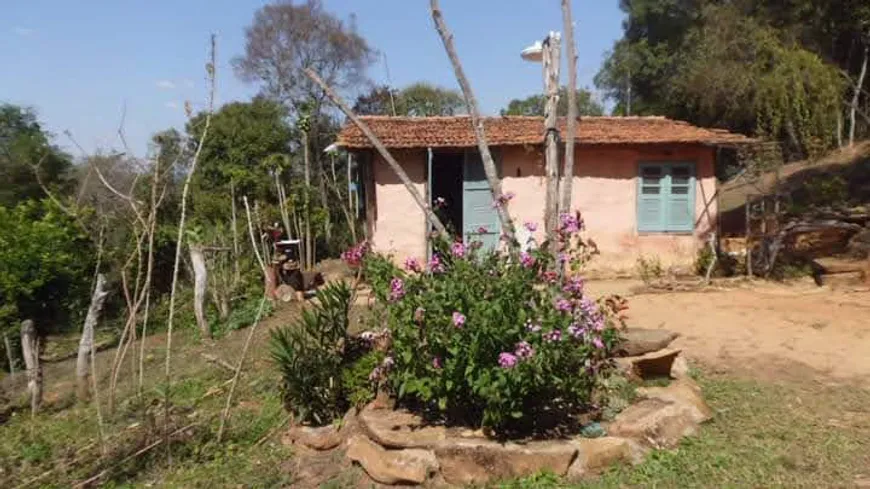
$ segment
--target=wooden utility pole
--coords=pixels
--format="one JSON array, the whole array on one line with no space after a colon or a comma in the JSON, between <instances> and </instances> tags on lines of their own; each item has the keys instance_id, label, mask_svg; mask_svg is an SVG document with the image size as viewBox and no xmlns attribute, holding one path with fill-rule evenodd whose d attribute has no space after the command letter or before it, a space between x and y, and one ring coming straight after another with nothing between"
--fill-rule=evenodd
<instances>
[{"instance_id":1,"label":"wooden utility pole","mask_svg":"<svg viewBox=\"0 0 870 489\"><path fill-rule=\"evenodd\" d=\"M577 88L577 53L574 35L574 29L570 1L562 0L563 26L566 38L568 70L568 76L567 99L568 105L565 140L565 147L564 162L561 177L559 213L569 213L571 209L571 204L573 193L574 157L578 112L576 96Z\"/></svg>"},{"instance_id":2,"label":"wooden utility pole","mask_svg":"<svg viewBox=\"0 0 870 489\"><path fill-rule=\"evenodd\" d=\"M551 237L556 228L559 202L558 190L559 184L559 138L557 126L561 48L561 35L556 32L551 32L543 44L543 72L547 98L545 109L545 128L546 132L545 147L545 172L546 178L545 219L547 236Z\"/></svg>"}]
</instances>

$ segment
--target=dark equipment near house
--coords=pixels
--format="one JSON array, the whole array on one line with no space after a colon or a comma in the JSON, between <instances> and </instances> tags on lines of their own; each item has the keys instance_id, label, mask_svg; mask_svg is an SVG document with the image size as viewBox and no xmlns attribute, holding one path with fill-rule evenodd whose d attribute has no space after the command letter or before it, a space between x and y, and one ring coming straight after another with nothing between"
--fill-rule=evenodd
<instances>
[{"instance_id":1,"label":"dark equipment near house","mask_svg":"<svg viewBox=\"0 0 870 489\"><path fill-rule=\"evenodd\" d=\"M275 255L272 263L277 266L277 270L279 281L279 285L286 285L290 287L295 291L298 300L303 299L306 292L313 291L325 283L322 273L310 271L302 271L299 260L300 252L300 240L288 240L275 241L274 245Z\"/></svg>"}]
</instances>

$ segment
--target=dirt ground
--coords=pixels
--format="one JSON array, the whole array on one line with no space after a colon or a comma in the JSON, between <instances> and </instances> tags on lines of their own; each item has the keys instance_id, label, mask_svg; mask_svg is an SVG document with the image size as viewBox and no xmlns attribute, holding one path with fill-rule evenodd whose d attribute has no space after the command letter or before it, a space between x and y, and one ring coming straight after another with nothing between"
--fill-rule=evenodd
<instances>
[{"instance_id":1,"label":"dirt ground","mask_svg":"<svg viewBox=\"0 0 870 489\"><path fill-rule=\"evenodd\" d=\"M696 292L632 293L638 282L590 282L592 293L618 293L628 295L629 308L629 327L662 328L681 333L672 346L683 349L688 357L721 372L743 374L761 380L813 380L823 382L856 382L870 387L870 291L835 291L808 283L792 284L756 283L726 290L708 290Z\"/></svg>"}]
</instances>

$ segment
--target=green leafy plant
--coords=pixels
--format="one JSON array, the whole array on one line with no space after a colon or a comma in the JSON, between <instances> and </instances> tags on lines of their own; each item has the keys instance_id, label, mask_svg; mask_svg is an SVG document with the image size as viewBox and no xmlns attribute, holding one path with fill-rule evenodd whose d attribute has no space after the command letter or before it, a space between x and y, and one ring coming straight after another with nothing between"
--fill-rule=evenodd
<instances>
[{"instance_id":1,"label":"green leafy plant","mask_svg":"<svg viewBox=\"0 0 870 489\"><path fill-rule=\"evenodd\" d=\"M583 279L558 270L579 269L595 250L578 235L583 225L579 215L562 215L555 244L559 258L540 250L509 254L483 250L479 243L433 241L434 255L425 268L413 258L406 261L404 271L389 265L384 257L371 256L366 260L373 271L367 275L378 298L383 301L391 340L390 352L370 376L390 387L400 401L452 423L489 427L501 433L552 428L567 422L573 414L589 409L598 374L608 369L610 353L619 340L617 330L620 301L594 301L583 292Z\"/></svg>"},{"instance_id":2,"label":"green leafy plant","mask_svg":"<svg viewBox=\"0 0 870 489\"><path fill-rule=\"evenodd\" d=\"M664 277L664 269L659 258L656 256L649 256L641 255L637 258L636 265L636 271L645 284L649 284Z\"/></svg>"},{"instance_id":3,"label":"green leafy plant","mask_svg":"<svg viewBox=\"0 0 870 489\"><path fill-rule=\"evenodd\" d=\"M319 290L311 307L303 311L301 317L291 325L273 330L271 334L271 355L282 376L282 389L285 406L292 411L303 421L319 425L326 424L343 415L349 404L343 374L355 349L348 346L351 342L348 337L349 313L351 302L351 289L345 282L333 282ZM358 392L354 392L355 398L363 397Z\"/></svg>"}]
</instances>

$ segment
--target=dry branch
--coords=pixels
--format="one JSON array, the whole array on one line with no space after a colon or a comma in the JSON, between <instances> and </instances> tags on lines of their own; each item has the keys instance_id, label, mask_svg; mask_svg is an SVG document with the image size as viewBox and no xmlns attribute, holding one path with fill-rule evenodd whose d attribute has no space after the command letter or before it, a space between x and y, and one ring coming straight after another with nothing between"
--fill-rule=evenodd
<instances>
[{"instance_id":1,"label":"dry branch","mask_svg":"<svg viewBox=\"0 0 870 489\"><path fill-rule=\"evenodd\" d=\"M412 182L402 167L393 157L377 136L373 133L366 123L358 117L341 97L318 76L313 70L306 68L303 72L323 90L329 99L361 130L399 178L417 205L424 213L441 236L445 238L449 237L447 230L436 214L432 211L431 206L426 204L423 198L414 186Z\"/></svg>"},{"instance_id":2,"label":"dry branch","mask_svg":"<svg viewBox=\"0 0 870 489\"><path fill-rule=\"evenodd\" d=\"M484 128L479 109L474 93L466 77L453 43L453 37L444 21L438 0L430 0L431 13L437 30L441 38L454 69L457 80L463 93L477 142L484 169L490 188L493 202L498 203L504 201L502 194L501 184L496 167L488 146ZM498 205L497 208L503 231L512 247L517 247L514 226L506 205Z\"/></svg>"}]
</instances>

